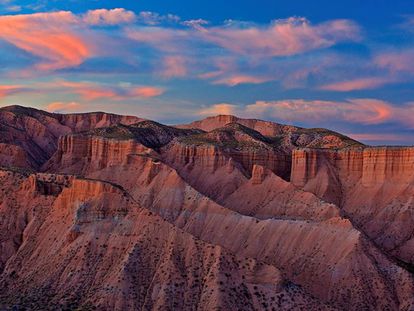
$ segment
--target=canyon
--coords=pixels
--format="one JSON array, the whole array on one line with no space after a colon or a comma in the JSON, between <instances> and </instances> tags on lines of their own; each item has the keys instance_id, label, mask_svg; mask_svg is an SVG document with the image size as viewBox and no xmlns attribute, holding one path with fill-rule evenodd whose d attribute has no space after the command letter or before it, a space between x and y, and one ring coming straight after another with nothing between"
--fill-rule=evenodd
<instances>
[{"instance_id":1,"label":"canyon","mask_svg":"<svg viewBox=\"0 0 414 311\"><path fill-rule=\"evenodd\" d=\"M100 112L76 114L57 114L20 106L0 107L0 310L253 310L414 310L414 147L371 147L336 132L322 128L308 129L266 121L221 115L186 124L169 126L139 117L117 115Z\"/></svg>"}]
</instances>

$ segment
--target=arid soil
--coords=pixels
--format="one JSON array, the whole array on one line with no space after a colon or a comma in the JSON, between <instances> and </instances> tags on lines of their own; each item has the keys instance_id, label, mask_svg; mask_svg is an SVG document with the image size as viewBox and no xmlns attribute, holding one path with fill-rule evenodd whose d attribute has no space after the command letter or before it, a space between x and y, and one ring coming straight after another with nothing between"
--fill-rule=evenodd
<instances>
[{"instance_id":1,"label":"arid soil","mask_svg":"<svg viewBox=\"0 0 414 311\"><path fill-rule=\"evenodd\" d=\"M218 116L174 127L135 117L103 113L55 114L18 106L0 108L0 310L403 310L414 311L414 147L369 147L338 133L324 129L307 129L258 120L241 119L233 116Z\"/></svg>"}]
</instances>

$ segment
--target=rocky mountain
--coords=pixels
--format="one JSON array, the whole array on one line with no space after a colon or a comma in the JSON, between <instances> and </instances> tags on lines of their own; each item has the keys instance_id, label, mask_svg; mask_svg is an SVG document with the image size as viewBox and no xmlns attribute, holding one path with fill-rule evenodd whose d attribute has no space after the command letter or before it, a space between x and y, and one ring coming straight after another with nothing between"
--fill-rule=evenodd
<instances>
[{"instance_id":1,"label":"rocky mountain","mask_svg":"<svg viewBox=\"0 0 414 311\"><path fill-rule=\"evenodd\" d=\"M100 112L79 114L59 114L49 113L35 109L18 106L9 106L0 109L0 165L24 167L37 169L52 156L56 150L59 137L66 134L75 132L86 131L98 128L111 126L117 124L134 124L144 119L131 116L122 116Z\"/></svg>"},{"instance_id":2,"label":"rocky mountain","mask_svg":"<svg viewBox=\"0 0 414 311\"><path fill-rule=\"evenodd\" d=\"M414 148L369 147L340 134L326 129L307 129L265 121L242 119L231 116L219 116L174 127L143 119L101 113L58 115L21 107L0 108L1 141L0 168L0 309L136 310L414 310L413 240L414 218L413 200Z\"/></svg>"}]
</instances>

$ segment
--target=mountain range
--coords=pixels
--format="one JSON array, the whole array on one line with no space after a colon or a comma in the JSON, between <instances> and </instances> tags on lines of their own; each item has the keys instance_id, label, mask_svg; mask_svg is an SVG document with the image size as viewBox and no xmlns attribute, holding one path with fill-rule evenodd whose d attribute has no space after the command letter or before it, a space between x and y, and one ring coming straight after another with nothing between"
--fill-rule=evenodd
<instances>
[{"instance_id":1,"label":"mountain range","mask_svg":"<svg viewBox=\"0 0 414 311\"><path fill-rule=\"evenodd\" d=\"M414 310L414 147L377 147L367 146L342 134L323 128L305 128L254 119L243 119L229 115L218 115L188 124L170 126L142 118L105 113L57 114L20 106L0 107L0 310L333 310Z\"/></svg>"}]
</instances>

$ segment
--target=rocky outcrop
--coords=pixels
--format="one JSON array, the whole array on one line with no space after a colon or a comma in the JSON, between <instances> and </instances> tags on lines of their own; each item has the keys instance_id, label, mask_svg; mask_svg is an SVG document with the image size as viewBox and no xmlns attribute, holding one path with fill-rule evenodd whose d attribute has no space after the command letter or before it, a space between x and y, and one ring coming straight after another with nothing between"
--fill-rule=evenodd
<instances>
[{"instance_id":1,"label":"rocky outcrop","mask_svg":"<svg viewBox=\"0 0 414 311\"><path fill-rule=\"evenodd\" d=\"M36 165L28 155L22 147L15 145L3 143L0 143L0 166L8 167L9 166L27 168L29 168Z\"/></svg>"},{"instance_id":2,"label":"rocky outcrop","mask_svg":"<svg viewBox=\"0 0 414 311\"><path fill-rule=\"evenodd\" d=\"M306 149L293 151L292 170L291 179L292 183L329 201L337 203L356 225L360 226L376 243L404 262L414 263L414 252L411 247L413 240L410 232L414 231L414 221L412 217L412 209L414 173L414 148L402 147L373 147L369 148L348 149L335 151Z\"/></svg>"},{"instance_id":3,"label":"rocky outcrop","mask_svg":"<svg viewBox=\"0 0 414 311\"><path fill-rule=\"evenodd\" d=\"M314 298L300 287L288 281L277 268L246 257L237 256L220 246L204 242L166 222L141 207L120 187L102 181L74 179L69 187L64 189L61 194L49 201L47 212L35 211L35 217L27 221L21 243L12 256L7 258L0 277L0 299L2 306L19 308L76 309L96 308L102 310L172 309L189 310L233 309L244 310L275 308L282 310L300 309L317 310L330 310L334 309ZM19 207L23 207L22 197L12 195ZM25 176L19 176L19 183L25 183Z\"/></svg>"},{"instance_id":4,"label":"rocky outcrop","mask_svg":"<svg viewBox=\"0 0 414 311\"><path fill-rule=\"evenodd\" d=\"M311 193L300 190L290 183L282 179L269 170L259 165L255 165L253 171L251 179L245 183L221 202L224 206L228 208L244 215L253 216L260 219L269 219L273 218L302 220L321 221L340 216L339 208L333 204L327 203L323 201Z\"/></svg>"},{"instance_id":5,"label":"rocky outcrop","mask_svg":"<svg viewBox=\"0 0 414 311\"><path fill-rule=\"evenodd\" d=\"M243 120L229 115L206 119L196 126L204 129L178 129L150 121L133 122L137 119L99 113L63 116L19 107L0 108L0 165L9 167L0 169L0 309L42 309L154 310L159 309L195 310L298 310L411 310L414 306L414 279L411 272L414 257L413 176L413 148L367 148L337 133L323 129L305 129L256 120ZM41 167L44 174L32 169Z\"/></svg>"},{"instance_id":6,"label":"rocky outcrop","mask_svg":"<svg viewBox=\"0 0 414 311\"><path fill-rule=\"evenodd\" d=\"M176 125L180 128L192 129L200 129L208 132L218 128L224 127L226 125L232 123L238 123L259 132L265 136L271 136L271 137L294 131L298 129L298 127L287 125L283 125L271 122L254 119L245 119L239 118L235 116L229 115L219 115L217 116L209 117L205 119L188 124Z\"/></svg>"},{"instance_id":7,"label":"rocky outcrop","mask_svg":"<svg viewBox=\"0 0 414 311\"><path fill-rule=\"evenodd\" d=\"M288 178L290 173L290 154L278 149L277 146L273 145L273 141L256 131L237 123L230 123L222 128L216 129L207 133L195 134L177 139L168 146L162 150L171 163L180 163L181 166L185 166L190 162L196 162L198 157L204 158L208 161L214 161L213 170L226 164L229 158L240 166L246 176L250 175L255 164L263 166L271 170L283 178ZM185 158L176 156L173 160L175 154L186 154ZM205 150L209 150L209 154L205 154ZM205 165L202 163L196 163L200 165Z\"/></svg>"},{"instance_id":8,"label":"rocky outcrop","mask_svg":"<svg viewBox=\"0 0 414 311\"><path fill-rule=\"evenodd\" d=\"M236 161L222 150L216 146L207 144L205 145L190 145L174 141L163 148L161 153L163 161L178 171L179 173L189 184L209 197L219 200L233 192L247 179L248 173L239 162Z\"/></svg>"},{"instance_id":9,"label":"rocky outcrop","mask_svg":"<svg viewBox=\"0 0 414 311\"><path fill-rule=\"evenodd\" d=\"M335 170L339 178L345 183L350 180L356 180L360 179L363 185L367 187L371 187L388 182L399 184L409 183L414 177L414 148L406 147L369 147L367 148L355 148L339 150L305 149L293 151L292 172L291 178L292 182L300 186L303 186L316 176L322 167L326 165L331 165Z\"/></svg>"},{"instance_id":10,"label":"rocky outcrop","mask_svg":"<svg viewBox=\"0 0 414 311\"><path fill-rule=\"evenodd\" d=\"M119 124L133 124L144 120L139 118L130 116L123 116L99 112L95 113L69 114L65 115L48 113L40 110L18 106L8 106L0 109L0 141L3 145L0 149L0 161L4 163L10 162L10 155L12 152L14 164L18 166L37 169L47 161L53 154L56 150L59 137L66 134ZM4 145L8 145L7 149Z\"/></svg>"},{"instance_id":11,"label":"rocky outcrop","mask_svg":"<svg viewBox=\"0 0 414 311\"><path fill-rule=\"evenodd\" d=\"M127 166L109 167L91 173L90 177L104 179L120 185L142 206L146 206L172 224L197 237L210 243L219 245L242 257L247 256L279 268L297 283L306 287L311 294L342 309L351 309L370 308L375 309L407 307L412 303L409 293L413 290L410 274L390 261L360 232L353 227L350 221L340 217L338 208L332 204L325 203L313 195L302 191L268 171L259 178L263 180L261 184L252 185L252 180L245 181L228 197L228 205L221 205L207 198L186 183L180 175L162 162L156 163L148 157L142 157L134 163ZM375 289L370 287L367 278L378 285ZM377 271L394 271L383 274ZM256 168L254 176L261 170ZM205 174L205 178L209 178L210 174ZM364 298L359 293L364 291ZM314 280L310 285L309 279ZM395 299L395 292L399 298Z\"/></svg>"},{"instance_id":12,"label":"rocky outcrop","mask_svg":"<svg viewBox=\"0 0 414 311\"><path fill-rule=\"evenodd\" d=\"M54 155L44 166L43 170L52 172L57 170L61 173L84 174L89 170L95 170L110 166L125 164L133 160L133 156L137 154L151 155L153 151L132 139L124 140L108 139L100 137L79 135L74 134L64 136L59 139L58 148Z\"/></svg>"},{"instance_id":13,"label":"rocky outcrop","mask_svg":"<svg viewBox=\"0 0 414 311\"><path fill-rule=\"evenodd\" d=\"M351 146L362 146L362 144L350 138L336 132L321 128L307 129L289 125L285 125L272 122L254 119L244 119L229 115L220 115L211 117L198 121L193 122L189 124L179 125L176 127L188 129L200 129L208 132L216 130L227 126L236 123L253 130L270 139L282 150L289 153L294 149L298 147L323 148L343 148Z\"/></svg>"}]
</instances>

